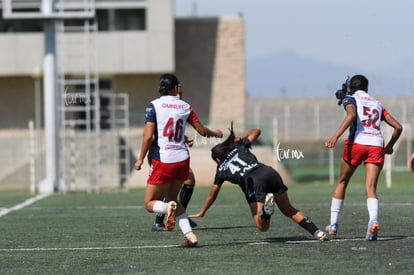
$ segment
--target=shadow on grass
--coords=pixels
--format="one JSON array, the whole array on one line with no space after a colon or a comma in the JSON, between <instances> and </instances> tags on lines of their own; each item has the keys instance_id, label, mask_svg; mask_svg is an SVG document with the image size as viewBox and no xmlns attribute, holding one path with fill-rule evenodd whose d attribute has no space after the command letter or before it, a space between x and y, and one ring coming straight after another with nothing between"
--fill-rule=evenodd
<instances>
[{"instance_id":1,"label":"shadow on grass","mask_svg":"<svg viewBox=\"0 0 414 275\"><path fill-rule=\"evenodd\" d=\"M279 238L268 238L261 240L238 241L229 241L227 242L223 241L219 243L200 243L195 247L192 248L213 247L226 247L235 246L256 245L269 245L274 243L285 244L291 241L308 241L311 239L304 237L281 237Z\"/></svg>"},{"instance_id":2,"label":"shadow on grass","mask_svg":"<svg viewBox=\"0 0 414 275\"><path fill-rule=\"evenodd\" d=\"M215 247L243 246L248 245L259 245L282 244L292 244L309 243L307 242L315 243L319 243L319 241L315 239L303 236L292 236L290 237L276 237L266 238L262 240L238 241L232 241L217 243L202 243L192 248ZM414 236L383 236L378 239L377 242L392 241L402 240L407 239L414 239ZM339 242L360 242L369 243L363 238L336 238L331 241L332 243ZM236 228L235 227L223 228L226 229ZM329 241L323 243L331 243ZM222 227L218 229L223 229Z\"/></svg>"},{"instance_id":3,"label":"shadow on grass","mask_svg":"<svg viewBox=\"0 0 414 275\"><path fill-rule=\"evenodd\" d=\"M212 230L230 230L235 229L252 228L257 228L254 226L226 226L222 227L201 227L203 228L195 227L194 229L195 231Z\"/></svg>"}]
</instances>

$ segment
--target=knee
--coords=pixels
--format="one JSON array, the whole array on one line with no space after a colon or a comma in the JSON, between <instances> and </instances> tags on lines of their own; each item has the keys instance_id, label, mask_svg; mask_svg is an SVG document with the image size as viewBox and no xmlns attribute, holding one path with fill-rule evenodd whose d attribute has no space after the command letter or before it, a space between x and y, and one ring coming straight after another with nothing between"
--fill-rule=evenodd
<instances>
[{"instance_id":1,"label":"knee","mask_svg":"<svg viewBox=\"0 0 414 275\"><path fill-rule=\"evenodd\" d=\"M194 175L192 175L191 172L187 180L184 181L184 184L187 186L195 186L196 181Z\"/></svg>"},{"instance_id":2,"label":"knee","mask_svg":"<svg viewBox=\"0 0 414 275\"><path fill-rule=\"evenodd\" d=\"M147 211L149 212L153 212L153 210L152 206L150 202L144 202L144 206Z\"/></svg>"}]
</instances>

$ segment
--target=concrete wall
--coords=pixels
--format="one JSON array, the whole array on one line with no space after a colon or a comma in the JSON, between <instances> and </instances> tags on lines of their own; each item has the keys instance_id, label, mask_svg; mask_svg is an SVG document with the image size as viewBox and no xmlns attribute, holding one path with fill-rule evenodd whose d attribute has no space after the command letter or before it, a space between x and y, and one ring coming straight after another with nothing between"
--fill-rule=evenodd
<instances>
[{"instance_id":1,"label":"concrete wall","mask_svg":"<svg viewBox=\"0 0 414 275\"><path fill-rule=\"evenodd\" d=\"M246 100L244 73L244 28L243 19L239 17L229 18L182 18L176 20L175 46L176 68L175 73L183 84L183 99L189 102L203 123L214 128L220 128L227 129L233 119L239 129L243 129L245 120ZM158 86L159 74L137 75L113 75L114 91L128 93L130 98L130 111L137 114L142 113L142 118L147 103L158 96ZM132 121L133 126L142 127L143 120L137 119Z\"/></svg>"},{"instance_id":2,"label":"concrete wall","mask_svg":"<svg viewBox=\"0 0 414 275\"><path fill-rule=\"evenodd\" d=\"M67 74L73 74L84 72L85 62L84 49L86 41L93 50L93 55L89 58L98 60L98 71L103 74L158 73L165 71L173 71L175 67L174 22L173 1L155 0L149 0L144 3L146 7L147 29L143 31L111 32L98 32L95 37L85 36L81 33L67 33L63 35L58 33L56 43L57 50L64 47L66 57L65 61ZM34 67L43 65L44 43L44 33L0 33L0 76L31 76Z\"/></svg>"},{"instance_id":3,"label":"concrete wall","mask_svg":"<svg viewBox=\"0 0 414 275\"><path fill-rule=\"evenodd\" d=\"M242 128L244 124L244 118L246 98L244 52L244 25L242 17L224 17L220 18L181 18L176 20L176 72L184 84L184 98L191 102L195 110L205 123L209 123L212 127L227 128L232 120Z\"/></svg>"},{"instance_id":4,"label":"concrete wall","mask_svg":"<svg viewBox=\"0 0 414 275\"><path fill-rule=\"evenodd\" d=\"M148 102L158 96L158 82L160 74L166 72L174 72L184 84L184 99L189 101L204 124L210 124L215 128L227 128L232 119L241 130L244 126L244 116L246 100L244 72L244 28L243 19L239 17L228 18L187 18L177 19L175 29L175 37L176 45L169 47L168 40L158 42L168 46L152 48L145 39L141 41L133 38L142 34L134 32L128 33L98 34L100 56L99 60L101 77L112 80L114 91L128 94L130 98L130 111L141 118L132 121L133 126L140 127L143 123L143 113ZM17 46L15 50L10 52L7 59L13 66L7 69L7 62L0 67L0 75L5 74L0 79L0 100L7 102L7 106L0 110L1 117L14 119L0 120L0 128L26 128L28 119L34 119L34 81L31 76L33 68L37 61L23 62L22 54L14 51L24 46ZM32 52L28 57L40 56L41 43L35 43L34 49L30 51L22 48L20 52ZM28 45L33 41L38 41L41 35L37 34L24 44ZM169 57L168 53L171 49L175 49L174 62ZM73 60L69 67L75 67L72 71L76 73L77 61ZM149 52L149 48L159 49L155 52ZM19 41L13 41L16 45L20 45ZM0 34L0 40L6 36ZM144 44L146 50L140 49ZM5 76L9 74L22 76ZM233 103L237 98L237 106Z\"/></svg>"},{"instance_id":5,"label":"concrete wall","mask_svg":"<svg viewBox=\"0 0 414 275\"><path fill-rule=\"evenodd\" d=\"M0 78L0 118L1 116L0 124L0 128L27 128L29 120L35 120L35 105L34 80L30 77L10 77L8 78Z\"/></svg>"},{"instance_id":6,"label":"concrete wall","mask_svg":"<svg viewBox=\"0 0 414 275\"><path fill-rule=\"evenodd\" d=\"M184 18L176 20L175 33L175 55L176 71L166 69L162 73L171 71L177 74L184 86L184 99L190 102L203 123L213 128L220 128L224 131L234 119L237 131L242 131L245 119L246 100L244 74L244 28L243 19L238 16L228 18ZM136 155L139 151L145 108L149 101L159 96L158 91L158 81L161 73L120 73L112 74L108 71L100 77L112 80L112 87L115 92L128 94L130 101L131 120L132 126L138 129L131 129L131 149ZM25 129L29 119L34 119L34 81L31 75L32 67L21 71L23 76L6 76L0 77L0 102L2 102L0 128L16 128ZM21 140L14 139L9 130L4 130L4 141L12 141L13 146L23 148L26 154L20 154L19 159L24 159L25 163L12 163L4 172L0 166L0 188L5 187L9 184L13 186L28 186L28 174L27 163L29 158L28 141L28 132L24 129ZM206 147L207 152L204 157L198 157L197 149L194 153L194 167L200 182L210 182L211 168L205 174L206 163L214 164L209 158L209 147ZM14 158L13 151L7 151L9 155L2 155L5 160ZM130 64L143 61L130 58ZM145 179L134 182L131 186L144 182ZM5 151L0 144L0 151ZM170 61L166 60L167 68ZM146 177L143 171L140 175ZM193 130L189 129L190 136ZM25 165L25 169L20 168ZM111 55L110 51L106 54Z\"/></svg>"},{"instance_id":7,"label":"concrete wall","mask_svg":"<svg viewBox=\"0 0 414 275\"><path fill-rule=\"evenodd\" d=\"M338 106L336 98L332 94L332 97L306 97L298 98L286 97L264 98L249 98L246 113L248 125L263 128L262 138L268 142L272 142L272 138L281 141L298 141L323 140L331 136L339 126L345 114L345 112L342 106ZM414 97L390 97L378 97L384 107L400 122L414 126ZM383 129L385 130L391 128L384 124ZM347 137L348 133L345 133L342 138ZM405 132L410 132L409 126ZM274 125L277 125L275 130Z\"/></svg>"}]
</instances>

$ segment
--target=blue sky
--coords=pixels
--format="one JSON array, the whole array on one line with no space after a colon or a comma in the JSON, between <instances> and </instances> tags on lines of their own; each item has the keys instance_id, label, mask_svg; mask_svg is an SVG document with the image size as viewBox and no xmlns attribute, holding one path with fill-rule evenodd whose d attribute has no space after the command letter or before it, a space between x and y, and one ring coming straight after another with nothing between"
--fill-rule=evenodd
<instances>
[{"instance_id":1,"label":"blue sky","mask_svg":"<svg viewBox=\"0 0 414 275\"><path fill-rule=\"evenodd\" d=\"M319 0L290 0L286 1L274 0L175 0L176 10L176 16L188 16L192 15L203 16L233 15L242 14L245 20L246 42L246 61L276 53L288 52L300 56L313 58L318 61L356 68L373 73L383 74L394 77L412 77L414 73L414 37L411 30L414 26L414 0L349 0L345 1Z\"/></svg>"}]
</instances>

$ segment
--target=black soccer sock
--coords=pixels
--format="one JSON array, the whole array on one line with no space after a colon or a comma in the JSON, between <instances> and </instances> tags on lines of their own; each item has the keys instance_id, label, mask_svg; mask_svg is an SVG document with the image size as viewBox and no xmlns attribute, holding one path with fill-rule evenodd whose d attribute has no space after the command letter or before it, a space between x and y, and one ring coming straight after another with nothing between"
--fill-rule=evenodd
<instances>
[{"instance_id":1,"label":"black soccer sock","mask_svg":"<svg viewBox=\"0 0 414 275\"><path fill-rule=\"evenodd\" d=\"M155 220L155 222L153 223L159 224L163 224L164 222L165 214L161 213L157 213Z\"/></svg>"},{"instance_id":2,"label":"black soccer sock","mask_svg":"<svg viewBox=\"0 0 414 275\"><path fill-rule=\"evenodd\" d=\"M314 234L318 229L318 227L312 222L310 218L306 217L299 223L299 225L311 234L314 235Z\"/></svg>"},{"instance_id":3,"label":"black soccer sock","mask_svg":"<svg viewBox=\"0 0 414 275\"><path fill-rule=\"evenodd\" d=\"M179 195L179 201L183 206L186 209L189 202L192 196L194 188L194 185L186 185L184 184L181 189Z\"/></svg>"}]
</instances>

